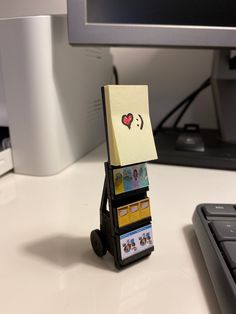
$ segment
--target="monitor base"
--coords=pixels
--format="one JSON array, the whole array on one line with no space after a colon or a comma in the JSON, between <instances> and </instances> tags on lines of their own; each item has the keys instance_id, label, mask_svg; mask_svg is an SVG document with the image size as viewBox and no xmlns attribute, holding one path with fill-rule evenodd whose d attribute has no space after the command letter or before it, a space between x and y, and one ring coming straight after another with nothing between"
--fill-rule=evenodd
<instances>
[{"instance_id":1,"label":"monitor base","mask_svg":"<svg viewBox=\"0 0 236 314\"><path fill-rule=\"evenodd\" d=\"M151 162L153 163L186 166L206 168L220 169L227 170L236 170L236 145L225 143L220 140L220 134L218 130L206 129L200 130L200 135L201 135L205 145L205 151L203 152L182 151L176 150L175 146L177 138L183 129L179 129L163 128L155 137L155 141L157 149L159 159Z\"/></svg>"}]
</instances>

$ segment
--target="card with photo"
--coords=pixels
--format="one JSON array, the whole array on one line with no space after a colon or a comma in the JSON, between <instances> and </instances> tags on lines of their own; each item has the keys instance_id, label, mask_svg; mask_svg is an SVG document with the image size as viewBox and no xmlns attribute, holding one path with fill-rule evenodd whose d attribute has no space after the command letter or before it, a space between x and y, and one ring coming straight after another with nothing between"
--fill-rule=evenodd
<instances>
[{"instance_id":1,"label":"card with photo","mask_svg":"<svg viewBox=\"0 0 236 314\"><path fill-rule=\"evenodd\" d=\"M139 170L139 174L140 186L142 187L147 186L149 185L147 172L147 168L145 163L141 164L140 163Z\"/></svg>"},{"instance_id":2,"label":"card with photo","mask_svg":"<svg viewBox=\"0 0 236 314\"><path fill-rule=\"evenodd\" d=\"M131 167L125 167L124 169L123 167L123 172L124 188L124 192L127 192L132 191L133 187L132 180L132 171Z\"/></svg>"},{"instance_id":3,"label":"card with photo","mask_svg":"<svg viewBox=\"0 0 236 314\"><path fill-rule=\"evenodd\" d=\"M145 163L140 164L116 169L113 170L113 177L115 194L117 195L126 192L128 192L142 188L148 187L149 185L148 177L147 172L147 168Z\"/></svg>"},{"instance_id":4,"label":"card with photo","mask_svg":"<svg viewBox=\"0 0 236 314\"><path fill-rule=\"evenodd\" d=\"M123 260L129 257L147 249L153 247L152 225L150 224L143 227L130 232L120 236L120 240L121 258Z\"/></svg>"},{"instance_id":5,"label":"card with photo","mask_svg":"<svg viewBox=\"0 0 236 314\"><path fill-rule=\"evenodd\" d=\"M115 194L120 194L124 192L125 192L124 186L124 182L123 173L122 169L119 169L113 172L113 177L115 190Z\"/></svg>"},{"instance_id":6,"label":"card with photo","mask_svg":"<svg viewBox=\"0 0 236 314\"><path fill-rule=\"evenodd\" d=\"M132 169L132 189L135 190L140 188L140 184L139 171L139 167L137 166L133 166Z\"/></svg>"}]
</instances>

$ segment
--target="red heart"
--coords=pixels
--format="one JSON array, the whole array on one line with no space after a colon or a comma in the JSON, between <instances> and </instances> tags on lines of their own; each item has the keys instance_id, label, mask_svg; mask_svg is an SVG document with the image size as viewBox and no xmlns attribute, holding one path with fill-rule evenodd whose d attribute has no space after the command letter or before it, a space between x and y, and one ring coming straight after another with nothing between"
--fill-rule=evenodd
<instances>
[{"instance_id":1,"label":"red heart","mask_svg":"<svg viewBox=\"0 0 236 314\"><path fill-rule=\"evenodd\" d=\"M133 114L131 113L126 114L128 115L123 115L122 118L122 123L128 127L130 129L132 121L133 121Z\"/></svg>"}]
</instances>

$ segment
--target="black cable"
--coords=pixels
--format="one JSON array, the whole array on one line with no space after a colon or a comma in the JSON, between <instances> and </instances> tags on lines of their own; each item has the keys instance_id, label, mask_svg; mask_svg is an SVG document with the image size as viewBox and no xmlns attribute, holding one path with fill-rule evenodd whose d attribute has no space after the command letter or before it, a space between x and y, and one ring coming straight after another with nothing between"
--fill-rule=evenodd
<instances>
[{"instance_id":1,"label":"black cable","mask_svg":"<svg viewBox=\"0 0 236 314\"><path fill-rule=\"evenodd\" d=\"M164 117L160 122L155 129L154 128L153 134L156 135L160 129L161 129L163 125L169 118L170 117L179 109L184 105L189 98L189 96L182 101L176 106L165 116Z\"/></svg>"},{"instance_id":2,"label":"black cable","mask_svg":"<svg viewBox=\"0 0 236 314\"><path fill-rule=\"evenodd\" d=\"M177 128L178 124L187 110L195 99L199 94L201 92L210 85L211 81L210 82L210 78L208 79L202 84L201 88L198 93L193 96L194 97L189 98L189 99L183 109L182 109L180 113L177 117L173 125L173 128Z\"/></svg>"},{"instance_id":3,"label":"black cable","mask_svg":"<svg viewBox=\"0 0 236 314\"><path fill-rule=\"evenodd\" d=\"M179 115L177 117L173 125L173 128L177 128L177 126L179 122L182 118L185 113L196 97L193 97L189 99L182 110L181 111Z\"/></svg>"},{"instance_id":4,"label":"black cable","mask_svg":"<svg viewBox=\"0 0 236 314\"><path fill-rule=\"evenodd\" d=\"M187 102L188 107L184 110L183 115L192 102L199 93L208 86L210 85L210 78L209 78L203 82L200 86L177 105L165 116L163 118L159 123L155 129L154 129L153 133L155 136L162 127L167 120L178 110ZM182 114L180 117L181 120L182 116Z\"/></svg>"},{"instance_id":5,"label":"black cable","mask_svg":"<svg viewBox=\"0 0 236 314\"><path fill-rule=\"evenodd\" d=\"M115 84L118 85L119 85L119 78L118 71L115 65L113 65L113 73L115 81Z\"/></svg>"}]
</instances>

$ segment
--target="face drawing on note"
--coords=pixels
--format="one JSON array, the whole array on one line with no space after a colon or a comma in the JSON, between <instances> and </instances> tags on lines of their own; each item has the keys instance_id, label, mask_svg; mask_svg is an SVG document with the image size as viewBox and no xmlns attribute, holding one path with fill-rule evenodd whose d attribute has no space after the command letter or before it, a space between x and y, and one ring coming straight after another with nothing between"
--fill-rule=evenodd
<instances>
[{"instance_id":1,"label":"face drawing on note","mask_svg":"<svg viewBox=\"0 0 236 314\"><path fill-rule=\"evenodd\" d=\"M104 87L105 102L108 142L110 164L117 166L124 166L156 159L157 155L149 113L148 96L148 90L146 85L109 85ZM124 179L124 190L126 184L130 184L130 181ZM133 173L131 173L131 183L137 182L133 180Z\"/></svg>"},{"instance_id":2,"label":"face drawing on note","mask_svg":"<svg viewBox=\"0 0 236 314\"><path fill-rule=\"evenodd\" d=\"M134 119L134 115L131 113L126 114L122 115L121 121L124 126L128 127L129 131L131 128L131 124L132 126L132 128L136 126L141 130L143 129L144 121L141 115L139 114L136 115Z\"/></svg>"},{"instance_id":3,"label":"face drawing on note","mask_svg":"<svg viewBox=\"0 0 236 314\"><path fill-rule=\"evenodd\" d=\"M142 117L139 113L138 116L138 118L136 118L137 127L141 128L139 129L142 130L143 128L144 122Z\"/></svg>"}]
</instances>

